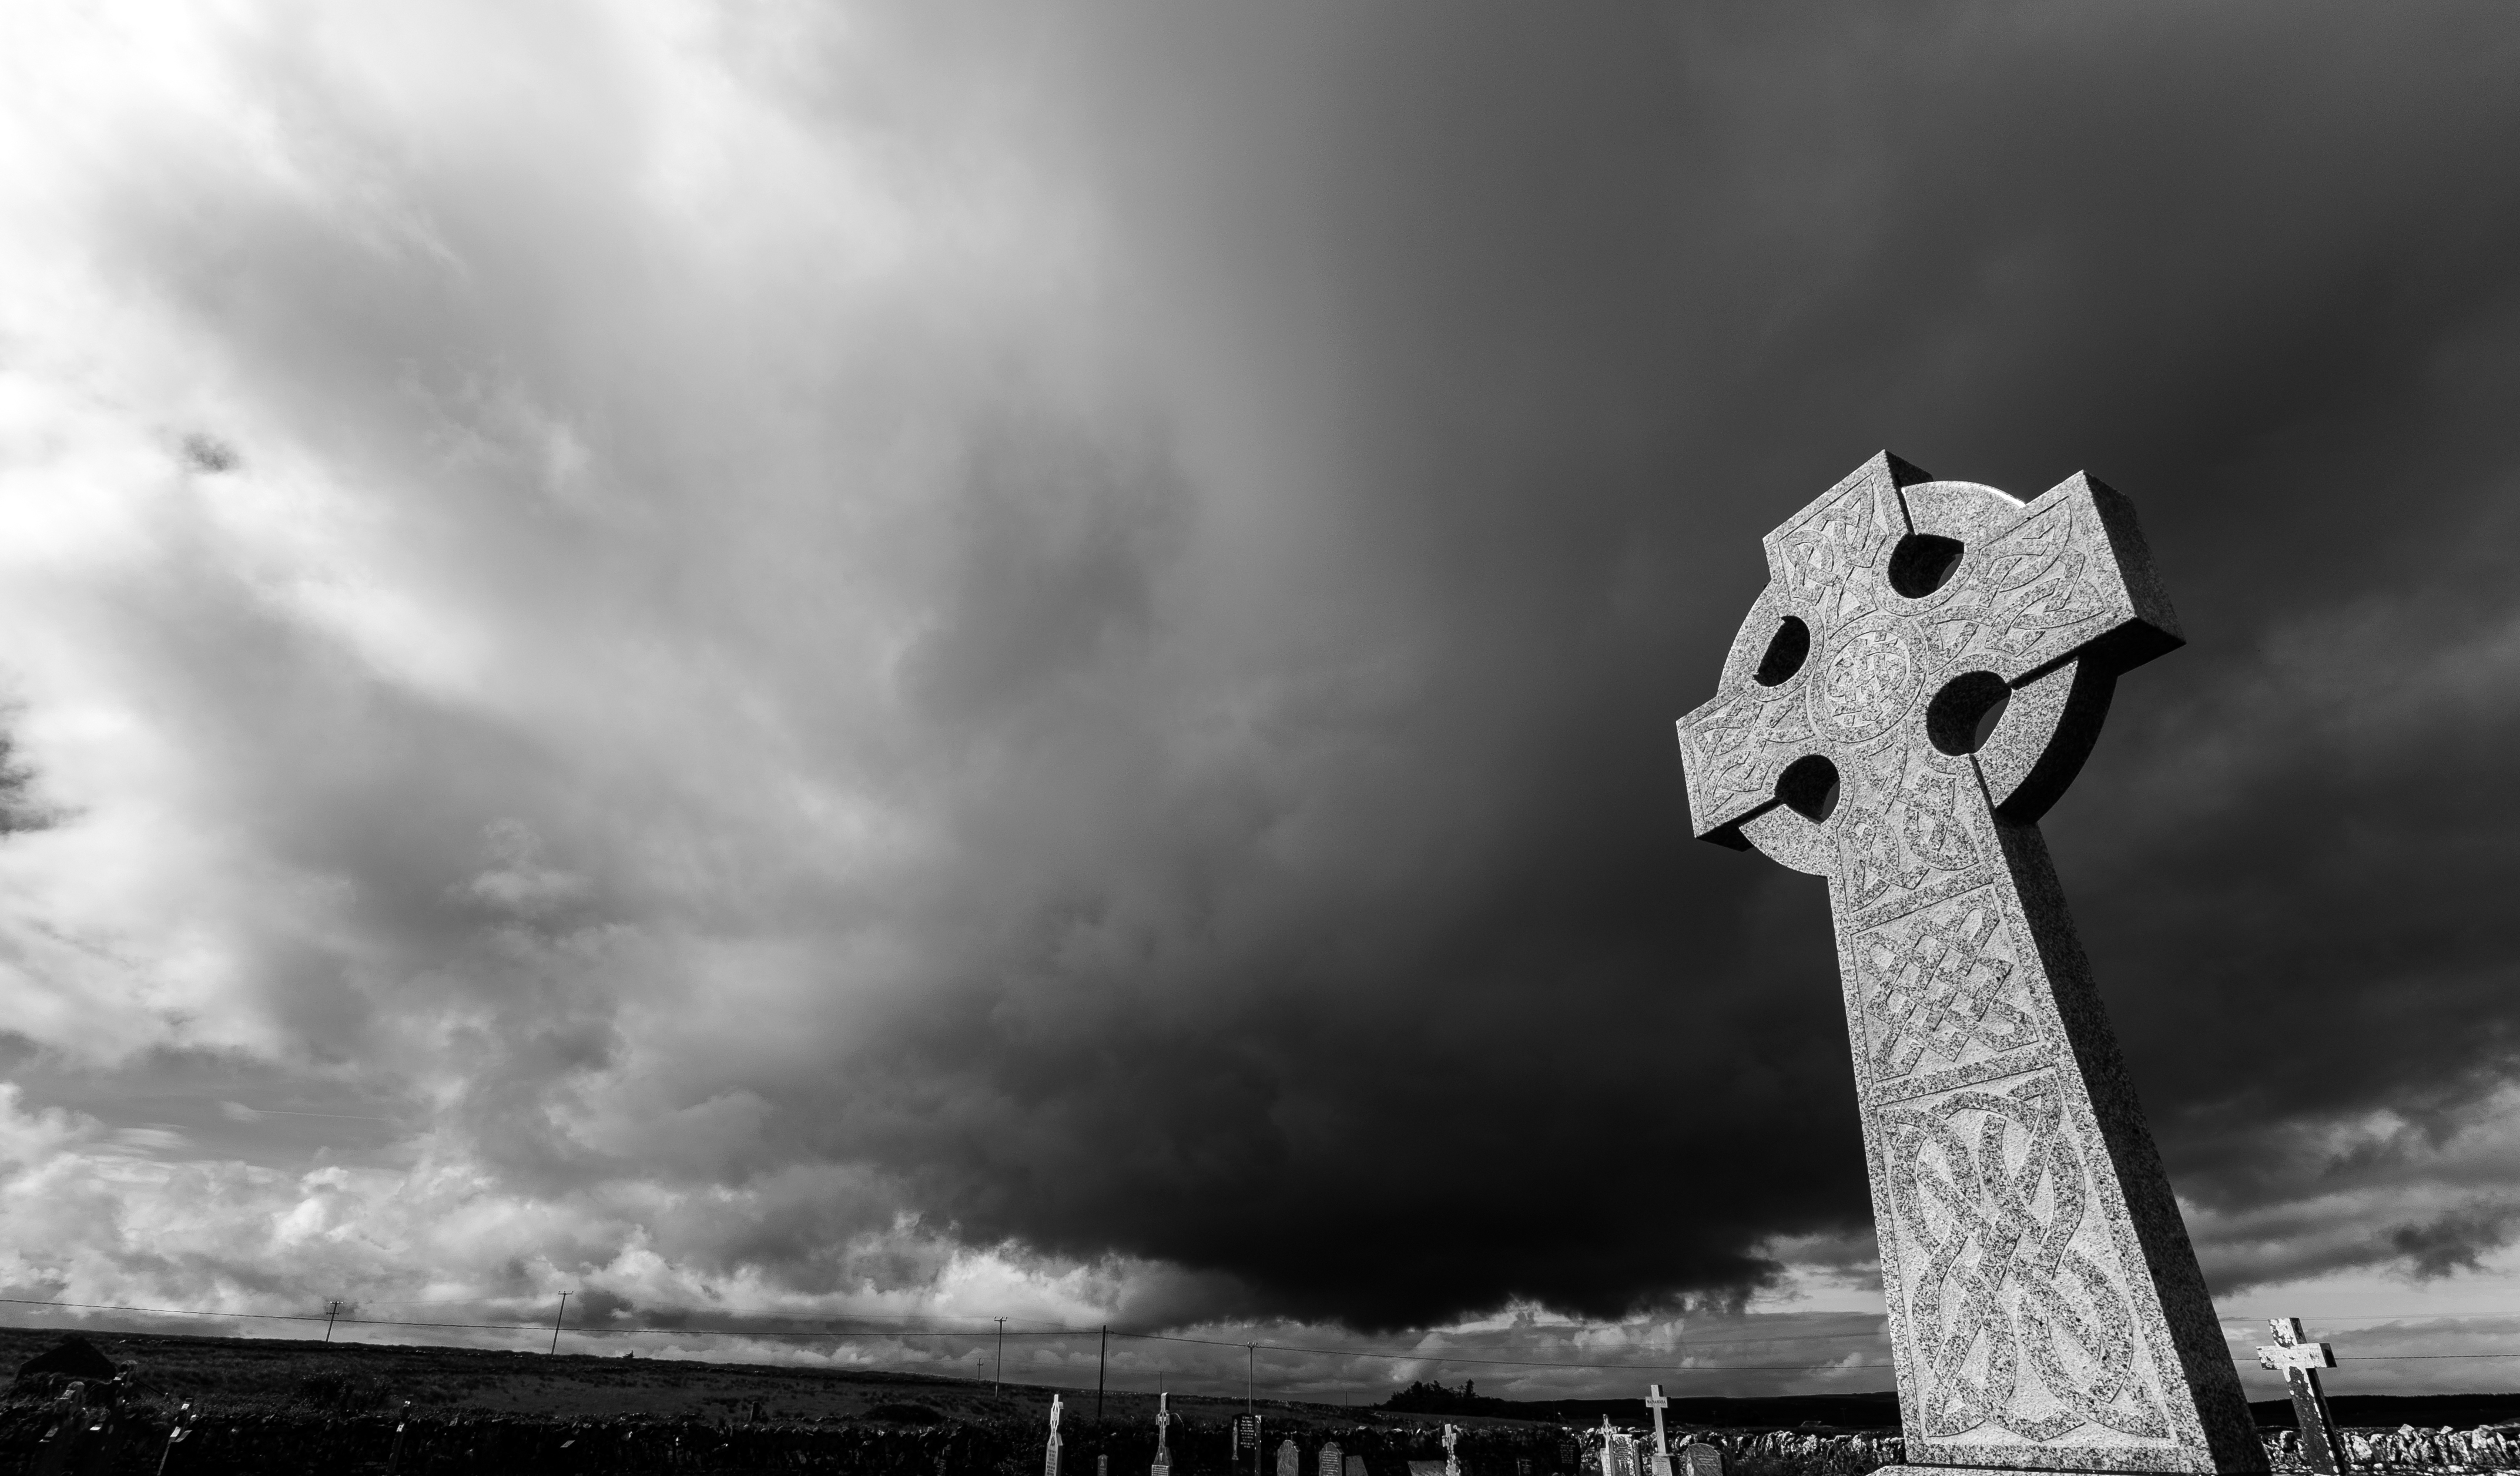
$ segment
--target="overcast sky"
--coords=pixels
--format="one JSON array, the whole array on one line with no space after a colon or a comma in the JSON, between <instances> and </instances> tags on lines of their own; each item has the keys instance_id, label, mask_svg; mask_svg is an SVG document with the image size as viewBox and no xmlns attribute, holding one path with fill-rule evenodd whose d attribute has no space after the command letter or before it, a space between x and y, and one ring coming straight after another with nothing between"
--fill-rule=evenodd
<instances>
[{"instance_id":1,"label":"overcast sky","mask_svg":"<svg viewBox=\"0 0 2520 1476\"><path fill-rule=\"evenodd\" d=\"M2520 20L2507 6L1838 5L12 5L0 11L0 689L22 772L0 854L0 1295L227 1312L488 1320L548 1317L747 1329L878 1312L1530 1359L1726 1363L1684 1392L1887 1387L1858 1121L1821 882L1690 838L1672 721L1701 701L1764 571L1757 538L1877 450L2027 497L2083 469L2134 499L2191 644L2126 678L2094 759L2045 827L2235 1347L2271 1313L2303 1314L2344 1353L2520 1350ZM1311 1393L1466 1373L1495 1391L1624 1390L1642 1375L1278 1356L1264 1376ZM2520 1386L2519 1359L2349 1364L2334 1390ZM1234 1350L1128 1344L1125 1378L1240 1376ZM930 1337L809 1355L966 1365L979 1342ZM1072 1382L1092 1343L1041 1338L1009 1363Z\"/></svg>"}]
</instances>

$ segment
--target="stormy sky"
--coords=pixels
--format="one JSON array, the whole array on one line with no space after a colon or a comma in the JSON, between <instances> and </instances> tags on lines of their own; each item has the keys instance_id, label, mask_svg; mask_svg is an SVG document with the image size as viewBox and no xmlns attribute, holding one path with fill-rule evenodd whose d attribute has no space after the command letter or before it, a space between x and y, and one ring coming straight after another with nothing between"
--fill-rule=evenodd
<instances>
[{"instance_id":1,"label":"stormy sky","mask_svg":"<svg viewBox=\"0 0 2520 1476\"><path fill-rule=\"evenodd\" d=\"M2096 755L2045 827L2235 1348L2277 1312L2364 1352L2520 1352L2520 23L2507 7L1342 4L89 6L0 14L0 690L12 750L0 866L0 1296L249 1314L530 1321L566 1289L585 1327L1099 1326L1358 1349L1700 1365L1688 1393L1888 1387L1855 1099L1820 882L1691 839L1672 721L1701 701L1764 571L1757 538L1877 450L2026 497L2086 469L2135 501L2190 645L2125 679ZM1280 1388L1368 1396L1426 1372L1525 1392L1626 1389L1627 1374L1279 1355ZM2333 1389L2512 1387L2517 1359L2350 1364ZM982 1342L873 1336L789 1355L945 1367ZM1010 1363L1069 1378L1092 1345L1036 1335ZM1116 1364L1188 1376L1197 1345L1130 1344Z\"/></svg>"}]
</instances>

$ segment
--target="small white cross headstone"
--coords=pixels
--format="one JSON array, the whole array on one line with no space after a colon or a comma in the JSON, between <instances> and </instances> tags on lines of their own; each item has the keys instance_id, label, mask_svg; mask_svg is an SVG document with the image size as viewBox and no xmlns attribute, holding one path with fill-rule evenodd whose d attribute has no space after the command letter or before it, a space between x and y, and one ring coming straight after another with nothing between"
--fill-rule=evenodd
<instances>
[{"instance_id":1,"label":"small white cross headstone","mask_svg":"<svg viewBox=\"0 0 2520 1476\"><path fill-rule=\"evenodd\" d=\"M1153 1461L1150 1466L1150 1476L1170 1476L1171 1466L1168 1448L1168 1427L1172 1420L1168 1408L1168 1393L1159 1393L1159 1407L1155 1418L1157 1429L1157 1445Z\"/></svg>"},{"instance_id":2,"label":"small white cross headstone","mask_svg":"<svg viewBox=\"0 0 2520 1476\"><path fill-rule=\"evenodd\" d=\"M2283 1372L2295 1407L2300 1446L2305 1463L2324 1476L2341 1476L2348 1469L2344 1444L2337 1430L2317 1370L2336 1366L2332 1344L2308 1341L2301 1320L2296 1318L2270 1319L2270 1326L2276 1343L2256 1349L2261 1366Z\"/></svg>"},{"instance_id":3,"label":"small white cross headstone","mask_svg":"<svg viewBox=\"0 0 2520 1476\"><path fill-rule=\"evenodd\" d=\"M1060 1397L1055 1393L1049 1414L1049 1430L1045 1457L1044 1476L1059 1476L1060 1453L1061 1442L1058 1428L1062 1408Z\"/></svg>"},{"instance_id":4,"label":"small white cross headstone","mask_svg":"<svg viewBox=\"0 0 2520 1476\"><path fill-rule=\"evenodd\" d=\"M1669 1403L1659 1384L1650 1384L1645 1404L1652 1412L1654 1424L1655 1452L1653 1458L1653 1476L1673 1476L1672 1466L1664 1423L1664 1412Z\"/></svg>"},{"instance_id":5,"label":"small white cross headstone","mask_svg":"<svg viewBox=\"0 0 2520 1476\"><path fill-rule=\"evenodd\" d=\"M1445 1453L1444 1470L1446 1476L1461 1476L1457 1450L1460 1431L1458 1427L1448 1423L1442 1427L1442 1443Z\"/></svg>"}]
</instances>

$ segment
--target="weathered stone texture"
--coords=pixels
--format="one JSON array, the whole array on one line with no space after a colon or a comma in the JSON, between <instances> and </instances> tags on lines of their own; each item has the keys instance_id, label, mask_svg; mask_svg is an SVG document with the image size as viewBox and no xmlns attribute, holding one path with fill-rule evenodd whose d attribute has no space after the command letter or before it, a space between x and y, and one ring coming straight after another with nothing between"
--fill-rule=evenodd
<instances>
[{"instance_id":1,"label":"weathered stone texture","mask_svg":"<svg viewBox=\"0 0 2520 1476\"><path fill-rule=\"evenodd\" d=\"M1696 833L1827 878L1860 1098L1910 1464L2105 1471L2263 1471L2266 1463L2172 1193L2124 1070L2036 825L2091 752L2118 673L2180 645L2178 627L2126 499L2080 474L2026 504L1987 486L1936 481L1885 453L1789 519L1765 540L1772 577L1730 650L1716 696L1678 724Z\"/></svg>"}]
</instances>

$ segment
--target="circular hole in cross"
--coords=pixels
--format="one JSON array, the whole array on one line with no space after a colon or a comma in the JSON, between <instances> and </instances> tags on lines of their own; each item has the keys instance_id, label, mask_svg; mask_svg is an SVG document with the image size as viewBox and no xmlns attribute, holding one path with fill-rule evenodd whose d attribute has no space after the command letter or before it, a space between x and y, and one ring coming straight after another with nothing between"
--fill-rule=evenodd
<instances>
[{"instance_id":1,"label":"circular hole in cross","mask_svg":"<svg viewBox=\"0 0 2520 1476\"><path fill-rule=\"evenodd\" d=\"M1954 678L1937 693L1926 708L1927 738L1940 752L1956 756L1975 753L1986 743L2009 702L2010 689L2001 678L1990 672L1974 671Z\"/></svg>"},{"instance_id":2,"label":"circular hole in cross","mask_svg":"<svg viewBox=\"0 0 2520 1476\"><path fill-rule=\"evenodd\" d=\"M1910 533L1894 545L1888 568L1888 580L1895 592L1908 599L1920 599L1935 592L1948 581L1960 559L1965 548L1959 541L1936 535Z\"/></svg>"},{"instance_id":3,"label":"circular hole in cross","mask_svg":"<svg viewBox=\"0 0 2520 1476\"><path fill-rule=\"evenodd\" d=\"M1778 797L1792 810L1815 822L1825 822L1836 808L1840 793L1839 774L1832 762L1824 756L1809 755L1790 764L1779 777L1777 786Z\"/></svg>"},{"instance_id":4,"label":"circular hole in cross","mask_svg":"<svg viewBox=\"0 0 2520 1476\"><path fill-rule=\"evenodd\" d=\"M1783 616L1754 674L1754 679L1763 686L1775 687L1791 678L1803 665L1810 651L1811 638L1808 625L1796 616Z\"/></svg>"}]
</instances>

